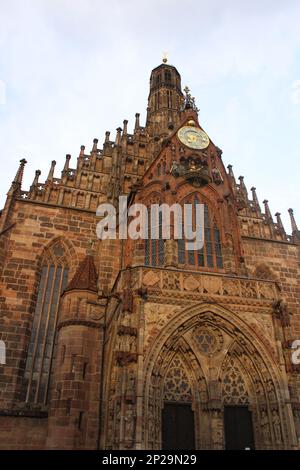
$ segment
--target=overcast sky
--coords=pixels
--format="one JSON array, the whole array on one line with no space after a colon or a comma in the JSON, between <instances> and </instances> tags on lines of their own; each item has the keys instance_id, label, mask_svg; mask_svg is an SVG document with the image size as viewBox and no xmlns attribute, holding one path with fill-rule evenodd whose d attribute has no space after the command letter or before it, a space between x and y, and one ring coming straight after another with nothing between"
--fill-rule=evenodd
<instances>
[{"instance_id":1,"label":"overcast sky","mask_svg":"<svg viewBox=\"0 0 300 470\"><path fill-rule=\"evenodd\" d=\"M117 126L122 126L123 119L129 119L129 132L134 124L134 113L141 112L141 124L145 122L150 70L160 64L163 51L168 51L169 62L181 72L183 86L188 84L200 110L200 123L211 138L223 151L224 165L233 164L235 176L244 175L247 187L256 186L259 200L268 199L272 213L281 212L288 233L290 229L287 209L292 206L300 226L300 198L299 194L300 160L300 0L208 0L154 0L148 1L126 0L0 0L0 207L4 204L6 193L17 169L19 160L25 157L28 161L25 172L24 189L28 189L37 168L42 171L40 182L46 178L52 159L57 161L56 176L60 175L67 152L72 154L71 167L75 166L81 143L90 151L94 137L99 138L99 144L103 142L105 130L111 130L113 138Z\"/></svg>"}]
</instances>

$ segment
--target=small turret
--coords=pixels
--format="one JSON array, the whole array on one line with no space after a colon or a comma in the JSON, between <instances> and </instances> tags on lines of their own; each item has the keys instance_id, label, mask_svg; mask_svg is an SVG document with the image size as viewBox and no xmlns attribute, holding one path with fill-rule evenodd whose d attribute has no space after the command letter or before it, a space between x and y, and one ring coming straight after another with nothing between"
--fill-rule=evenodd
<instances>
[{"instance_id":1,"label":"small turret","mask_svg":"<svg viewBox=\"0 0 300 470\"><path fill-rule=\"evenodd\" d=\"M260 212L261 210L260 206L256 192L256 188L255 187L251 187L252 197L253 205L256 210L256 211Z\"/></svg>"},{"instance_id":2,"label":"small turret","mask_svg":"<svg viewBox=\"0 0 300 470\"><path fill-rule=\"evenodd\" d=\"M265 216L268 221L273 223L273 220L271 212L268 204L268 200L264 200L263 202L265 210Z\"/></svg>"},{"instance_id":3,"label":"small turret","mask_svg":"<svg viewBox=\"0 0 300 470\"><path fill-rule=\"evenodd\" d=\"M39 182L39 178L41 174L41 171L40 170L36 170L34 179L30 188L30 191L32 191L38 186Z\"/></svg>"},{"instance_id":4,"label":"small turret","mask_svg":"<svg viewBox=\"0 0 300 470\"><path fill-rule=\"evenodd\" d=\"M54 159L51 163L51 165L47 179L48 182L52 182L53 181L55 166L56 166L56 162Z\"/></svg>"}]
</instances>

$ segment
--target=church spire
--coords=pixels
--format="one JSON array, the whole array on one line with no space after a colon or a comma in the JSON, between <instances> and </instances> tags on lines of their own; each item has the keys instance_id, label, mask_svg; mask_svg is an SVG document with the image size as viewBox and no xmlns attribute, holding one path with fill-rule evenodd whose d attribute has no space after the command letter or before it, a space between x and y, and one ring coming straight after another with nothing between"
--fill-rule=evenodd
<instances>
[{"instance_id":1,"label":"church spire","mask_svg":"<svg viewBox=\"0 0 300 470\"><path fill-rule=\"evenodd\" d=\"M183 99L183 94L181 88L181 78L179 73L175 67L164 62L152 70L150 78L150 91L148 99L147 118L146 124L150 134L154 135L154 134L158 128L159 136L167 135L180 121L180 110Z\"/></svg>"}]
</instances>

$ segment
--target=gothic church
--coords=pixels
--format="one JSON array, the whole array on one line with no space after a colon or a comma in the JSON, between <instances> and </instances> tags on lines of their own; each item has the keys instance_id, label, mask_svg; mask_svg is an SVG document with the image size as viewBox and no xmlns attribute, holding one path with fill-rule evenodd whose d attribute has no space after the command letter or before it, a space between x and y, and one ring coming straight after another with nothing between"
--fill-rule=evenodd
<instances>
[{"instance_id":1,"label":"gothic church","mask_svg":"<svg viewBox=\"0 0 300 470\"><path fill-rule=\"evenodd\" d=\"M5 360L0 365L0 448L8 449L297 449L300 438L300 366L292 361L292 342L300 337L300 234L291 208L291 234L287 234L278 213L273 218L266 199L261 207L254 186L249 193L242 176L236 179L231 165L225 167L221 151L201 125L194 99L187 88L183 91L178 70L165 61L151 72L146 122L143 127L136 113L133 133L128 131L126 119L113 138L106 131L103 146L95 138L91 150L81 146L76 165L72 166L71 155L67 155L60 177L54 175L56 162L52 160L46 181L41 182L38 169L29 190L23 190L22 181L26 161L22 159L0 216L0 338L5 346ZM128 195L128 206L139 201L149 207L152 203L204 204L205 244L201 250L186 250L185 240L169 239L142 240L98 239L96 235L96 207L105 202L116 204L120 195Z\"/></svg>"}]
</instances>

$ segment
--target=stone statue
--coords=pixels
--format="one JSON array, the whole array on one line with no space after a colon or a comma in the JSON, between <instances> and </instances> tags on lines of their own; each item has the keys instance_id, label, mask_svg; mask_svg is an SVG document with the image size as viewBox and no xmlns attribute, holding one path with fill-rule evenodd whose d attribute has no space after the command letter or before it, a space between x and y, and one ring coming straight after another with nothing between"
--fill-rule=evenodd
<instances>
[{"instance_id":1,"label":"stone statue","mask_svg":"<svg viewBox=\"0 0 300 470\"><path fill-rule=\"evenodd\" d=\"M279 444L282 442L281 433L281 427L279 415L277 410L274 409L272 413L272 417L274 430L275 435L276 443Z\"/></svg>"},{"instance_id":2,"label":"stone statue","mask_svg":"<svg viewBox=\"0 0 300 470\"><path fill-rule=\"evenodd\" d=\"M262 431L263 437L265 444L270 444L270 435L269 422L268 417L265 411L263 410L261 414L261 418L260 422Z\"/></svg>"},{"instance_id":3,"label":"stone statue","mask_svg":"<svg viewBox=\"0 0 300 470\"><path fill-rule=\"evenodd\" d=\"M135 413L132 405L131 405L129 406L128 406L125 412L124 421L125 425L124 423L125 439L128 441L133 441L134 437L135 427Z\"/></svg>"}]
</instances>

